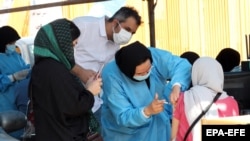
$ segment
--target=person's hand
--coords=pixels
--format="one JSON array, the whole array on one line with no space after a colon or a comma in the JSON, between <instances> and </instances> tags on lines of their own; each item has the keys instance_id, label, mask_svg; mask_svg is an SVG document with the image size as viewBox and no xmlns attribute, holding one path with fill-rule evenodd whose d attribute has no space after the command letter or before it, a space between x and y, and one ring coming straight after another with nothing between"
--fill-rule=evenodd
<instances>
[{"instance_id":1,"label":"person's hand","mask_svg":"<svg viewBox=\"0 0 250 141\"><path fill-rule=\"evenodd\" d=\"M85 83L87 83L89 79L93 77L94 76L96 76L96 72L92 70L84 69L82 73L80 75L80 79Z\"/></svg>"},{"instance_id":2,"label":"person's hand","mask_svg":"<svg viewBox=\"0 0 250 141\"><path fill-rule=\"evenodd\" d=\"M25 79L28 74L30 70L31 69L25 69L14 73L13 75L13 79L17 81L17 80L21 80Z\"/></svg>"},{"instance_id":3,"label":"person's hand","mask_svg":"<svg viewBox=\"0 0 250 141\"><path fill-rule=\"evenodd\" d=\"M73 74L74 74L79 78L80 78L81 81L85 84L86 84L88 80L92 77L96 75L96 72L92 70L85 69L81 67L77 64L71 69L73 70L71 70Z\"/></svg>"},{"instance_id":4,"label":"person's hand","mask_svg":"<svg viewBox=\"0 0 250 141\"><path fill-rule=\"evenodd\" d=\"M93 95L98 95L100 93L102 84L102 79L100 78L95 79L94 77L91 77L87 82L85 86L86 86L86 89L90 91Z\"/></svg>"},{"instance_id":5,"label":"person's hand","mask_svg":"<svg viewBox=\"0 0 250 141\"><path fill-rule=\"evenodd\" d=\"M160 113L161 112L164 110L164 104L165 100L159 100L158 98L158 94L156 93L154 98L152 102L146 107L145 107L144 111L145 115L149 116Z\"/></svg>"},{"instance_id":6,"label":"person's hand","mask_svg":"<svg viewBox=\"0 0 250 141\"><path fill-rule=\"evenodd\" d=\"M180 91L180 86L179 85L175 85L172 89L172 91L170 95L170 100L173 105L174 107L179 97L180 93L181 89Z\"/></svg>"}]
</instances>

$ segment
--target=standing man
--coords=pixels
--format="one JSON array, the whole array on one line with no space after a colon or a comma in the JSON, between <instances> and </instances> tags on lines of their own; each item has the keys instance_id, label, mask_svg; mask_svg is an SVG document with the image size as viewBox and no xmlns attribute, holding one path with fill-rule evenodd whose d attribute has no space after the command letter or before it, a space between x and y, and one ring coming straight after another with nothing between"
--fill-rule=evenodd
<instances>
[{"instance_id":1,"label":"standing man","mask_svg":"<svg viewBox=\"0 0 250 141\"><path fill-rule=\"evenodd\" d=\"M122 7L110 18L105 16L100 18L96 17L84 16L73 19L73 22L77 25L81 32L78 42L75 48L74 54L76 63L75 67L73 68L73 72L81 79L83 83L86 83L89 78L97 73L101 66L105 64L114 58L114 53L121 47L119 46L129 42L133 34L134 34L141 23L141 18L137 11L132 7ZM100 124L100 108L103 101L97 96L95 96L95 101L94 106L92 109Z\"/></svg>"}]
</instances>

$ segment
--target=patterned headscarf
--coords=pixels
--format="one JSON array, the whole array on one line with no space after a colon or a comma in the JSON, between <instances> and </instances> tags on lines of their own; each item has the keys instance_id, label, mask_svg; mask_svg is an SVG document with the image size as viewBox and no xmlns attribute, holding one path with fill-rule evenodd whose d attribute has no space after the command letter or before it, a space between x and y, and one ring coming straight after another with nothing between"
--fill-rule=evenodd
<instances>
[{"instance_id":1,"label":"patterned headscarf","mask_svg":"<svg viewBox=\"0 0 250 141\"><path fill-rule=\"evenodd\" d=\"M75 65L74 54L73 46L72 41L75 39L72 39L71 30L72 32L71 28L72 22L66 19L58 19L42 27L41 28L38 32L35 38L34 47L34 54L36 58L35 60L37 64L37 61L42 57L50 57L62 63L70 70Z\"/></svg>"},{"instance_id":2,"label":"patterned headscarf","mask_svg":"<svg viewBox=\"0 0 250 141\"><path fill-rule=\"evenodd\" d=\"M76 27L74 23L66 19L58 19L44 26L39 30L35 39L34 48L35 59L36 63L39 62L40 59L44 57L50 57L62 63L70 70L75 65L73 47L72 41L77 38L78 38L80 34L80 30ZM99 132L99 124L95 117L94 116L91 110L89 112L90 119L89 117L89 128L92 130L90 131ZM76 78L79 82L80 84L80 79Z\"/></svg>"}]
</instances>

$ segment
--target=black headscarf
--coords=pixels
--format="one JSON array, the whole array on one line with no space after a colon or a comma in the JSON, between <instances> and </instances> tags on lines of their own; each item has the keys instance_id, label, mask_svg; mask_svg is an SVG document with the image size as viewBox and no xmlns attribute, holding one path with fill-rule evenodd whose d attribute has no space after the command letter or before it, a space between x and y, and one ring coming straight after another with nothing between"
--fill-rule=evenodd
<instances>
[{"instance_id":1,"label":"black headscarf","mask_svg":"<svg viewBox=\"0 0 250 141\"><path fill-rule=\"evenodd\" d=\"M182 58L186 58L192 66L193 64L200 56L196 53L191 51L186 51L188 52L185 52L179 56Z\"/></svg>"},{"instance_id":2,"label":"black headscarf","mask_svg":"<svg viewBox=\"0 0 250 141\"><path fill-rule=\"evenodd\" d=\"M240 53L237 51L231 48L225 48L221 50L217 56L216 59L222 66L224 72L230 72L232 69L240 64Z\"/></svg>"},{"instance_id":3,"label":"black headscarf","mask_svg":"<svg viewBox=\"0 0 250 141\"><path fill-rule=\"evenodd\" d=\"M16 30L10 26L2 26L0 29L0 52L3 53L5 52L6 46L7 44L17 41L19 38L20 40L20 37Z\"/></svg>"},{"instance_id":4,"label":"black headscarf","mask_svg":"<svg viewBox=\"0 0 250 141\"><path fill-rule=\"evenodd\" d=\"M117 51L115 55L115 59L116 63L121 71L122 72L128 77L133 80L136 81L138 81L133 78L135 72L136 66L137 66L143 63L148 59L150 59L151 63L153 62L151 53L149 49L144 45L138 41L135 42L123 47L118 51Z\"/></svg>"}]
</instances>

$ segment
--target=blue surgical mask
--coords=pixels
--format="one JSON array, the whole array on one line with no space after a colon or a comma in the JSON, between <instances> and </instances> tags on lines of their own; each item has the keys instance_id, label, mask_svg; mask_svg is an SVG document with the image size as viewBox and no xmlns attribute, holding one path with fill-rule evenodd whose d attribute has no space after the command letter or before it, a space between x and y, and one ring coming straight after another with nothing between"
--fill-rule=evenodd
<instances>
[{"instance_id":1,"label":"blue surgical mask","mask_svg":"<svg viewBox=\"0 0 250 141\"><path fill-rule=\"evenodd\" d=\"M132 77L136 80L138 80L138 81L142 81L148 78L151 72L151 68L149 71L146 75L142 75L142 76L141 75L136 75ZM152 67L151 67L152 68Z\"/></svg>"},{"instance_id":2,"label":"blue surgical mask","mask_svg":"<svg viewBox=\"0 0 250 141\"><path fill-rule=\"evenodd\" d=\"M6 47L6 53L11 53L15 51L16 47L16 45L14 44L8 44Z\"/></svg>"}]
</instances>

